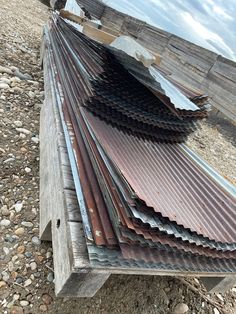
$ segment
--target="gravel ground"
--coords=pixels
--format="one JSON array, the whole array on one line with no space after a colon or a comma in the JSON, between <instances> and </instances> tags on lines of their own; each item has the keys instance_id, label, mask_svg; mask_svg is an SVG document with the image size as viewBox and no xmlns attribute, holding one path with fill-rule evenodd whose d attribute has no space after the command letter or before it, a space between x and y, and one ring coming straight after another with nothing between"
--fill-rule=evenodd
<instances>
[{"instance_id":1,"label":"gravel ground","mask_svg":"<svg viewBox=\"0 0 236 314\"><path fill-rule=\"evenodd\" d=\"M236 186L236 125L232 124L230 121L219 114L217 115L213 112L207 120L202 122L198 131L192 134L189 138L187 144L196 152L204 158L211 166L232 183Z\"/></svg>"},{"instance_id":2,"label":"gravel ground","mask_svg":"<svg viewBox=\"0 0 236 314\"><path fill-rule=\"evenodd\" d=\"M39 66L39 53L42 27L50 15L49 9L38 0L0 0L0 158L1 171L0 178L0 312L13 314L30 313L61 313L65 314L94 313L181 313L189 309L188 313L224 313L231 314L236 313L236 287L224 295L209 296L210 301L206 301L207 294L197 278L182 282L179 278L144 276L111 276L102 289L91 299L60 299L54 297L53 276L53 264L52 249L49 243L42 243L38 237L39 213L39 124L40 108L44 97L42 72ZM202 128L188 140L188 144L198 152L220 172L230 180L236 183L235 154L235 139L225 125L217 118L202 123Z\"/></svg>"}]
</instances>

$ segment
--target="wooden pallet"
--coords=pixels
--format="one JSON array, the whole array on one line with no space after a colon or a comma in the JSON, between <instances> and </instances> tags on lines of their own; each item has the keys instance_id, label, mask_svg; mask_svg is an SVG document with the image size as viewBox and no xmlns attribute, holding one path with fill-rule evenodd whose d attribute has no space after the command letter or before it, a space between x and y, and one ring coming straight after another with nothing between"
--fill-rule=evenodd
<instances>
[{"instance_id":1,"label":"wooden pallet","mask_svg":"<svg viewBox=\"0 0 236 314\"><path fill-rule=\"evenodd\" d=\"M90 265L84 236L83 227L78 204L64 137L60 120L59 113L52 96L50 93L50 86L45 76L45 100L41 110L40 131L40 236L42 240L48 241L52 241L53 248L55 279L55 292L57 296L80 297L92 297L102 286L111 274L133 274L154 275L177 276L191 276L202 277L207 288L212 292L223 292L233 287L236 283L236 276L230 274L199 272L200 273L143 269L111 268L92 268Z\"/></svg>"}]
</instances>

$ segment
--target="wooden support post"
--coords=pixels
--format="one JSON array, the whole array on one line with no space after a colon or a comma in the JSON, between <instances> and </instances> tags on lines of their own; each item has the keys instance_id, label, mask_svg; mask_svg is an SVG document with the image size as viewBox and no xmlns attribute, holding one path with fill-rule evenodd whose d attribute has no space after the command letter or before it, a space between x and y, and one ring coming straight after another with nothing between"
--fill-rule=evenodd
<instances>
[{"instance_id":1,"label":"wooden support post","mask_svg":"<svg viewBox=\"0 0 236 314\"><path fill-rule=\"evenodd\" d=\"M50 89L50 84L45 76L45 100L41 110L40 129L40 236L42 240L52 241L55 279L55 295L62 297L66 296L75 297L93 297L111 274L108 272L104 274L93 272L90 267L79 209L71 172L68 157L65 153L65 143L60 122L58 110L52 96Z\"/></svg>"}]
</instances>

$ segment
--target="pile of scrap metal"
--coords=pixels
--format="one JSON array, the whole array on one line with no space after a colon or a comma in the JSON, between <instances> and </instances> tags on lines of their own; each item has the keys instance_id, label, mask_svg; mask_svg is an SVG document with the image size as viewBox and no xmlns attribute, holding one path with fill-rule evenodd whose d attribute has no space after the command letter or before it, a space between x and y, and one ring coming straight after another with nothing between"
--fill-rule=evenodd
<instances>
[{"instance_id":1,"label":"pile of scrap metal","mask_svg":"<svg viewBox=\"0 0 236 314\"><path fill-rule=\"evenodd\" d=\"M88 38L60 16L55 15L44 30L44 71L48 79L53 99L59 111L82 219L89 257L91 266L102 267L148 269L228 273L236 271L236 190L227 181L217 174L202 160L182 144L176 143L183 141L189 133L197 128L197 120L206 116L207 110L203 96L198 96L176 84L167 80L157 67L146 68L139 62L113 46L104 45ZM195 100L195 104L186 97Z\"/></svg>"}]
</instances>

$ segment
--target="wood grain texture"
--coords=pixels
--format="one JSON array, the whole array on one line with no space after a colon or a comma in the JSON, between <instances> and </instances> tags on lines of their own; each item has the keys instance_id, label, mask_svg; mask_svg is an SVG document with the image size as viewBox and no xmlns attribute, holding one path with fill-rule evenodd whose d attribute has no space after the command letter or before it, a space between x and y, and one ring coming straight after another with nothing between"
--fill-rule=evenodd
<instances>
[{"instance_id":1,"label":"wood grain texture","mask_svg":"<svg viewBox=\"0 0 236 314\"><path fill-rule=\"evenodd\" d=\"M42 240L52 240L54 260L55 286L55 293L57 296L84 297L92 297L108 278L111 273L99 274L91 271L87 251L78 203L68 158L65 148L65 140L63 134L58 110L55 103L55 99L51 91L49 78L45 74L45 100L41 110L40 127L40 154L41 158L40 167L40 235ZM44 66L47 66L47 60L44 58Z\"/></svg>"}]
</instances>

